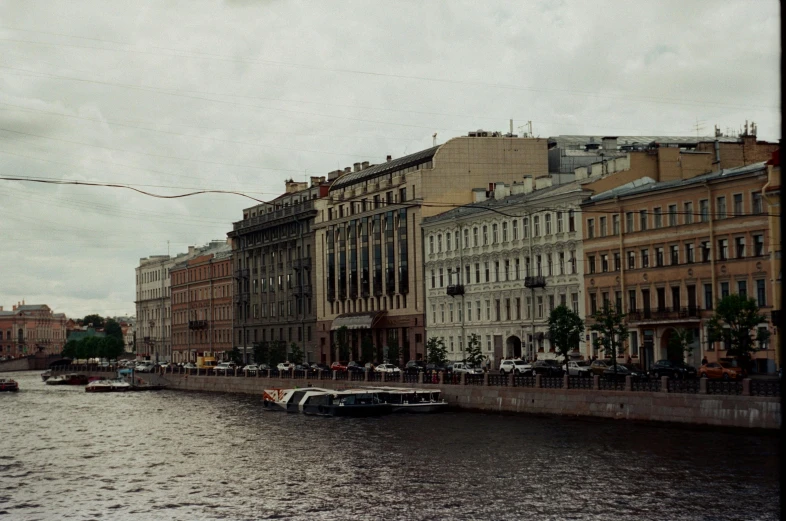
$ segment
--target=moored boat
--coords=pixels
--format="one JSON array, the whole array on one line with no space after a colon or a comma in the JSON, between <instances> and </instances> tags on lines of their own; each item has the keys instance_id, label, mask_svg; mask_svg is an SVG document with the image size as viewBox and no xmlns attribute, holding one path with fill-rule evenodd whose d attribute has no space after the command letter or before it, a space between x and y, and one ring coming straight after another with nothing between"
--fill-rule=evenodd
<instances>
[{"instance_id":1,"label":"moored boat","mask_svg":"<svg viewBox=\"0 0 786 521\"><path fill-rule=\"evenodd\" d=\"M52 376L44 382L48 385L85 385L89 384L87 375L75 374L67 374L63 375Z\"/></svg>"},{"instance_id":2,"label":"moored boat","mask_svg":"<svg viewBox=\"0 0 786 521\"><path fill-rule=\"evenodd\" d=\"M400 413L404 412L415 413L432 413L441 412L447 409L448 405L446 401L442 399L440 390L424 389L396 388L382 388L379 394L382 401L391 405L393 413Z\"/></svg>"},{"instance_id":3,"label":"moored boat","mask_svg":"<svg viewBox=\"0 0 786 521\"><path fill-rule=\"evenodd\" d=\"M19 388L18 384L15 380L11 379L4 378L0 378L0 392L18 392Z\"/></svg>"},{"instance_id":4,"label":"moored boat","mask_svg":"<svg viewBox=\"0 0 786 521\"><path fill-rule=\"evenodd\" d=\"M277 388L264 390L263 395L263 407L273 410L281 410L291 412L302 412L298 404L304 399L306 393L329 393L334 391L329 389L309 387L305 388L299 388L283 389Z\"/></svg>"},{"instance_id":5,"label":"moored boat","mask_svg":"<svg viewBox=\"0 0 786 521\"><path fill-rule=\"evenodd\" d=\"M90 382L85 388L85 392L125 392L131 390L131 385L119 379L98 379Z\"/></svg>"},{"instance_id":6,"label":"moored boat","mask_svg":"<svg viewBox=\"0 0 786 521\"><path fill-rule=\"evenodd\" d=\"M51 372L52 371L48 370L40 374L42 381L46 382L51 376Z\"/></svg>"}]
</instances>

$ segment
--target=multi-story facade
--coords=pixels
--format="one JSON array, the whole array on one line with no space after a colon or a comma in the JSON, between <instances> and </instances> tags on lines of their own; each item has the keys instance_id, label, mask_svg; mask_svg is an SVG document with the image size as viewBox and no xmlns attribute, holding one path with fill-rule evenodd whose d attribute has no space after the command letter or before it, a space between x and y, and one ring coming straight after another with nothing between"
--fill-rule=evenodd
<instances>
[{"instance_id":1,"label":"multi-story facade","mask_svg":"<svg viewBox=\"0 0 786 521\"><path fill-rule=\"evenodd\" d=\"M170 269L171 283L172 329L172 362L196 362L197 356L214 356L218 359L223 359L232 348L232 327L234 282L232 268L232 253L230 244L224 244L207 253L179 263Z\"/></svg>"},{"instance_id":2,"label":"multi-story facade","mask_svg":"<svg viewBox=\"0 0 786 521\"><path fill-rule=\"evenodd\" d=\"M376 350L376 359L388 358L386 348L398 347L400 361L423 358L425 354L425 302L423 272L423 242L420 225L423 218L442 212L448 206L472 203L472 189L492 181L510 183L523 180L524 176L542 177L548 174L547 140L505 136L480 131L465 137L454 138L441 145L396 159L390 157L382 164L355 163L354 169L332 172L329 178L335 178L324 208L316 216L317 306L317 335L320 358L325 361L337 359L336 331L347 327L351 359L357 358L363 338L370 339Z\"/></svg>"},{"instance_id":3,"label":"multi-story facade","mask_svg":"<svg viewBox=\"0 0 786 521\"><path fill-rule=\"evenodd\" d=\"M48 354L56 354L61 352L65 344L67 336L66 323L68 318L62 313L55 313L46 305L26 305L24 301L12 306L12 311L6 311L0 305L0 356L20 357L42 352Z\"/></svg>"},{"instance_id":4,"label":"multi-story facade","mask_svg":"<svg viewBox=\"0 0 786 521\"><path fill-rule=\"evenodd\" d=\"M685 171L668 181L644 178L594 196L581 207L584 242L584 270L587 313L591 315L607 300L626 313L631 334L625 354L645 366L665 357L669 338L678 327L694 332L694 350L688 361L696 365L705 355L710 361L724 356L723 346L707 343L706 324L717 301L732 292L755 297L764 314L769 318L773 302L773 274L770 262L770 226L767 203L762 194L769 174L764 163L697 175ZM760 371L773 369L774 352L771 342L761 345L755 355ZM770 320L759 327L772 328Z\"/></svg>"},{"instance_id":5,"label":"multi-story facade","mask_svg":"<svg viewBox=\"0 0 786 521\"><path fill-rule=\"evenodd\" d=\"M442 337L451 360L463 360L470 335L477 334L483 353L495 368L504 357L549 358L556 356L547 336L549 312L557 306L565 305L584 317L583 275L577 264L582 255L579 204L591 194L577 182L552 187L550 177L508 186L497 182L490 191L475 190L476 202L423 220L425 244L426 322L428 337Z\"/></svg>"},{"instance_id":6,"label":"multi-story facade","mask_svg":"<svg viewBox=\"0 0 786 521\"><path fill-rule=\"evenodd\" d=\"M189 246L188 252L173 257L168 255L158 255L140 259L140 263L136 270L136 344L135 349L138 357L161 361L172 361L171 326L171 280L170 271L172 267L184 261L224 245L226 241L213 241L204 247Z\"/></svg>"},{"instance_id":7,"label":"multi-story facade","mask_svg":"<svg viewBox=\"0 0 786 521\"><path fill-rule=\"evenodd\" d=\"M282 340L288 346L295 342L304 354L306 361L318 361L315 338L316 322L316 276L312 260L315 250L314 220L331 184L322 177L312 177L310 183L287 181L285 193L274 200L243 210L243 220L234 223L232 232L227 235L231 238L234 261L235 292L234 297L234 346L246 353L252 352L254 344Z\"/></svg>"}]
</instances>

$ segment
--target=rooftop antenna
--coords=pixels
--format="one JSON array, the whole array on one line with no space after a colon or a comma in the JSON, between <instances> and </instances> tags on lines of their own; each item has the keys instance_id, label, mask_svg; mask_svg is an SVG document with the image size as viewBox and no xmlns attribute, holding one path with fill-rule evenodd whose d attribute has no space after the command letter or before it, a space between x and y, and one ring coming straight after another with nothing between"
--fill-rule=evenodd
<instances>
[{"instance_id":1,"label":"rooftop antenna","mask_svg":"<svg viewBox=\"0 0 786 521\"><path fill-rule=\"evenodd\" d=\"M171 241L167 240L167 256L170 256L170 242Z\"/></svg>"},{"instance_id":2,"label":"rooftop antenna","mask_svg":"<svg viewBox=\"0 0 786 521\"><path fill-rule=\"evenodd\" d=\"M694 126L695 132L696 130L696 134L697 140L699 137L699 133L704 127L703 125L704 121L699 121L696 117L696 122Z\"/></svg>"},{"instance_id":3,"label":"rooftop antenna","mask_svg":"<svg viewBox=\"0 0 786 521\"><path fill-rule=\"evenodd\" d=\"M433 141L433 146L436 146L437 133L436 132L432 135Z\"/></svg>"}]
</instances>

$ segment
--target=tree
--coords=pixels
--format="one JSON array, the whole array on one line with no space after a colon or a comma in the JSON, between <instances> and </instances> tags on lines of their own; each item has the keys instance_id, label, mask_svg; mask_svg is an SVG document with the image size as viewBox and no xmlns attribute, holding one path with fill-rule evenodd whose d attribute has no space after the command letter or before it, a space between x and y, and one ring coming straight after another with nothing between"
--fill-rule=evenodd
<instances>
[{"instance_id":1,"label":"tree","mask_svg":"<svg viewBox=\"0 0 786 521\"><path fill-rule=\"evenodd\" d=\"M90 326L92 323L92 327L98 329L104 327L105 322L104 318L97 314L90 314L85 316L82 322L83 325Z\"/></svg>"},{"instance_id":2,"label":"tree","mask_svg":"<svg viewBox=\"0 0 786 521\"><path fill-rule=\"evenodd\" d=\"M122 342L123 338L122 328L119 323L112 319L107 319L104 325L104 332L106 336L114 337L118 339Z\"/></svg>"},{"instance_id":3,"label":"tree","mask_svg":"<svg viewBox=\"0 0 786 521\"><path fill-rule=\"evenodd\" d=\"M235 345L229 353L229 359L233 362L238 365L243 365L243 357L241 352L239 348Z\"/></svg>"},{"instance_id":4,"label":"tree","mask_svg":"<svg viewBox=\"0 0 786 521\"><path fill-rule=\"evenodd\" d=\"M363 364L373 362L376 350L374 346L373 339L368 335L362 337L361 344L361 361Z\"/></svg>"},{"instance_id":5,"label":"tree","mask_svg":"<svg viewBox=\"0 0 786 521\"><path fill-rule=\"evenodd\" d=\"M550 342L554 347L557 353L564 357L566 369L568 365L569 351L578 349L582 334L584 330L584 324L579 315L564 305L560 305L551 311L548 321Z\"/></svg>"},{"instance_id":6,"label":"tree","mask_svg":"<svg viewBox=\"0 0 786 521\"><path fill-rule=\"evenodd\" d=\"M275 368L279 363L286 361L286 343L282 340L271 342L270 347L269 359L271 368Z\"/></svg>"},{"instance_id":7,"label":"tree","mask_svg":"<svg viewBox=\"0 0 786 521\"><path fill-rule=\"evenodd\" d=\"M346 326L342 326L336 331L335 340L336 338L337 358L340 361L347 361L349 357L349 331Z\"/></svg>"},{"instance_id":8,"label":"tree","mask_svg":"<svg viewBox=\"0 0 786 521\"><path fill-rule=\"evenodd\" d=\"M682 328L678 328L673 330L667 344L667 359L675 361L683 361L685 357L690 355L693 349L694 336L691 330Z\"/></svg>"},{"instance_id":9,"label":"tree","mask_svg":"<svg viewBox=\"0 0 786 521\"><path fill-rule=\"evenodd\" d=\"M482 352L480 336L474 333L470 335L467 343L467 347L465 353L465 362L474 367L478 368L482 367L484 359Z\"/></svg>"},{"instance_id":10,"label":"tree","mask_svg":"<svg viewBox=\"0 0 786 521\"><path fill-rule=\"evenodd\" d=\"M400 356L400 350L397 344L395 344L387 347L387 358L388 362L397 365L401 365Z\"/></svg>"},{"instance_id":11,"label":"tree","mask_svg":"<svg viewBox=\"0 0 786 521\"><path fill-rule=\"evenodd\" d=\"M75 340L69 340L65 345L61 353L61 357L72 358L77 358L77 348L78 342Z\"/></svg>"},{"instance_id":12,"label":"tree","mask_svg":"<svg viewBox=\"0 0 786 521\"><path fill-rule=\"evenodd\" d=\"M590 330L598 333L594 343L594 347L603 351L606 356L611 356L615 375L617 372L617 356L624 353L624 343L629 336L629 332L624 320L626 315L618 310L610 302L605 302L603 308L595 313L592 317L595 322L590 326Z\"/></svg>"},{"instance_id":13,"label":"tree","mask_svg":"<svg viewBox=\"0 0 786 521\"><path fill-rule=\"evenodd\" d=\"M290 351L288 359L291 363L296 364L302 364L303 360L303 352L298 344L293 341L290 345Z\"/></svg>"},{"instance_id":14,"label":"tree","mask_svg":"<svg viewBox=\"0 0 786 521\"><path fill-rule=\"evenodd\" d=\"M432 337L427 340L426 346L427 356L427 363L436 365L437 366L445 366L447 363L447 351L445 346L443 337Z\"/></svg>"},{"instance_id":15,"label":"tree","mask_svg":"<svg viewBox=\"0 0 786 521\"><path fill-rule=\"evenodd\" d=\"M737 356L750 360L750 354L755 348L751 332L756 331L755 341L763 343L770 337L769 332L765 329L759 330L758 325L766 322L766 317L759 313L759 309L755 299L751 298L746 298L737 294L730 294L722 299L718 303L714 314L708 322L708 341L713 342L721 342L725 344L728 356Z\"/></svg>"},{"instance_id":16,"label":"tree","mask_svg":"<svg viewBox=\"0 0 786 521\"><path fill-rule=\"evenodd\" d=\"M264 342L254 343L253 348L253 356L255 363L260 364L264 363L269 364L269 346L267 342L263 341Z\"/></svg>"}]
</instances>

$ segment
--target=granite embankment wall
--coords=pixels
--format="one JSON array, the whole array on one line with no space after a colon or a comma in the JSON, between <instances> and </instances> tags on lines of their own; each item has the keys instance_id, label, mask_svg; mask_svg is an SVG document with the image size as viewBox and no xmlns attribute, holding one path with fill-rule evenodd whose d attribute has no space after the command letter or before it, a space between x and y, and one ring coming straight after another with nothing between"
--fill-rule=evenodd
<instances>
[{"instance_id":1,"label":"granite embankment wall","mask_svg":"<svg viewBox=\"0 0 786 521\"><path fill-rule=\"evenodd\" d=\"M0 373L7 372L26 371L35 369L35 360L34 360L27 357L23 358L19 358L0 362Z\"/></svg>"},{"instance_id":2,"label":"granite embankment wall","mask_svg":"<svg viewBox=\"0 0 786 521\"><path fill-rule=\"evenodd\" d=\"M779 397L695 394L681 393L615 391L607 390L516 387L499 386L414 384L387 382L388 386L428 388L440 389L444 398L453 406L463 409L509 413L547 414L680 423L732 427L767 429L779 429L781 424L781 405ZM199 376L182 374L138 374L144 380L166 385L173 389L188 391L235 393L261 395L265 389L274 388L307 387L342 388L364 385L384 385L371 382L349 382L345 380L287 379L252 377Z\"/></svg>"}]
</instances>

